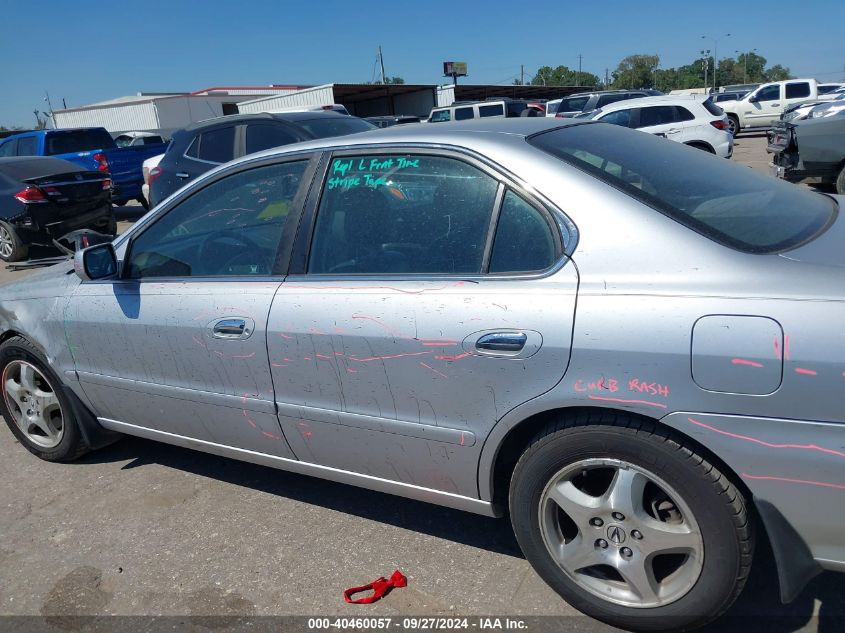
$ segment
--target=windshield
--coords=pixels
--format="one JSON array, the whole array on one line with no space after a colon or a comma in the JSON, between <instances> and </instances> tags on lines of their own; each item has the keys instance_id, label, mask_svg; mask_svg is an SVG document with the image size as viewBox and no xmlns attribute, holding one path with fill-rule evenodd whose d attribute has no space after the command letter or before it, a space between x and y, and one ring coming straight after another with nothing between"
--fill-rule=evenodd
<instances>
[{"instance_id":1,"label":"windshield","mask_svg":"<svg viewBox=\"0 0 845 633\"><path fill-rule=\"evenodd\" d=\"M813 239L828 227L837 214L837 206L833 199L733 164L727 161L651 135L610 125L586 123L541 133L528 138L529 143L615 187L693 230L721 244L749 253L772 253L794 248Z\"/></svg>"},{"instance_id":2,"label":"windshield","mask_svg":"<svg viewBox=\"0 0 845 633\"><path fill-rule=\"evenodd\" d=\"M564 112L582 111L591 97L587 94L586 96L566 98L562 99L558 107L557 112L566 113Z\"/></svg>"},{"instance_id":3,"label":"windshield","mask_svg":"<svg viewBox=\"0 0 845 633\"><path fill-rule=\"evenodd\" d=\"M377 126L365 120L346 115L348 116L329 117L300 120L296 121L296 124L304 128L316 138L322 138L345 135L377 129Z\"/></svg>"},{"instance_id":4,"label":"windshield","mask_svg":"<svg viewBox=\"0 0 845 633\"><path fill-rule=\"evenodd\" d=\"M104 129L95 129L93 130L52 131L47 134L45 145L45 155L54 155L89 151L97 149L108 149L116 146L110 134Z\"/></svg>"}]
</instances>

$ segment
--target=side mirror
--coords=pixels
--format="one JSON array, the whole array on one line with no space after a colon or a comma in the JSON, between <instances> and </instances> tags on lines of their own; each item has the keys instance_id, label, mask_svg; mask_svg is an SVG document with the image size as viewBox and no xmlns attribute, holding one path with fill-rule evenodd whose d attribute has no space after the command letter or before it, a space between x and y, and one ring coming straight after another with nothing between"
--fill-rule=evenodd
<instances>
[{"instance_id":1,"label":"side mirror","mask_svg":"<svg viewBox=\"0 0 845 633\"><path fill-rule=\"evenodd\" d=\"M106 278L117 274L117 260L114 248L111 243L100 244L81 250L75 252L74 257L74 269L77 275L84 281L88 281Z\"/></svg>"},{"instance_id":2,"label":"side mirror","mask_svg":"<svg viewBox=\"0 0 845 633\"><path fill-rule=\"evenodd\" d=\"M754 103L758 102L758 100L757 95L751 95L748 100L750 103Z\"/></svg>"}]
</instances>

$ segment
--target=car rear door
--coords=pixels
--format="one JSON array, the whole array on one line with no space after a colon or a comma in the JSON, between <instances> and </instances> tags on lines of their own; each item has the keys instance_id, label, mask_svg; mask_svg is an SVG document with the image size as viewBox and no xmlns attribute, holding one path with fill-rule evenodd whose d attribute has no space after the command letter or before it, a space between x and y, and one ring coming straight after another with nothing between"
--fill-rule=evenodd
<instances>
[{"instance_id":1,"label":"car rear door","mask_svg":"<svg viewBox=\"0 0 845 633\"><path fill-rule=\"evenodd\" d=\"M268 323L268 346L280 423L296 456L301 460L394 481L477 498L476 466L481 447L494 424L508 411L552 388L564 375L569 359L578 274L567 260L559 213L546 207L495 170L461 153L408 148L385 151L335 153L325 164L322 186L314 185L297 241L291 272L274 299Z\"/></svg>"},{"instance_id":2,"label":"car rear door","mask_svg":"<svg viewBox=\"0 0 845 633\"><path fill-rule=\"evenodd\" d=\"M682 142L683 130L676 120L677 119L675 107L670 105L639 107L639 118L636 129L676 141Z\"/></svg>"},{"instance_id":3,"label":"car rear door","mask_svg":"<svg viewBox=\"0 0 845 633\"><path fill-rule=\"evenodd\" d=\"M276 417L265 328L271 303L285 272L288 252L299 220L299 212L317 163L308 156L294 156L280 162L269 159L226 172L161 210L151 221L144 224L122 252L122 278L80 284L71 298L64 315L65 331L80 382L96 413L111 428L142 429L157 438L165 434L292 458Z\"/></svg>"}]
</instances>

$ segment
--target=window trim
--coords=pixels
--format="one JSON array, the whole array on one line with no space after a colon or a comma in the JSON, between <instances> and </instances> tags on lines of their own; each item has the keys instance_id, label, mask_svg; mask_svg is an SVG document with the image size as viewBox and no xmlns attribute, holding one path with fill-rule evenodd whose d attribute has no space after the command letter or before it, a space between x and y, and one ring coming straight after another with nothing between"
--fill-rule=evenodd
<instances>
[{"instance_id":1,"label":"window trim","mask_svg":"<svg viewBox=\"0 0 845 633\"><path fill-rule=\"evenodd\" d=\"M142 283L189 282L212 281L210 282L231 281L243 282L248 281L276 280L286 275L289 267L291 251L302 218L305 201L312 187L320 156L318 152L310 151L282 156L267 157L242 163L234 168L220 172L196 182L196 186L189 186L178 198L171 201L157 213L146 221L127 240L123 257L120 263L117 281L137 284ZM277 248L271 273L267 275L237 275L173 276L128 278L128 263L131 259L133 247L138 238L183 202L223 179L248 171L285 164L293 162L307 162L300 185L292 203L292 212L283 228L282 235ZM103 283L114 283L115 280L102 280ZM292 224L290 230L286 231L288 223Z\"/></svg>"},{"instance_id":2,"label":"window trim","mask_svg":"<svg viewBox=\"0 0 845 633\"><path fill-rule=\"evenodd\" d=\"M200 153L202 150L202 136L206 133L223 129L229 127L234 127L233 146L233 156L232 160L236 159L244 154L238 152L240 145L240 133L239 126L234 124L228 124L217 127L213 127L206 129L196 131L195 135L191 142L186 148L183 154L183 158L189 160L217 166L225 163L199 158ZM188 156L188 152L195 142L197 145L197 157Z\"/></svg>"},{"instance_id":3,"label":"window trim","mask_svg":"<svg viewBox=\"0 0 845 633\"><path fill-rule=\"evenodd\" d=\"M550 203L541 194L499 165L467 149L453 146L404 144L350 146L329 149L325 151L310 187L310 191L300 221L287 273L299 282L306 281L353 280L413 281L452 279L534 279L551 276L568 263L578 241L577 227L564 212ZM364 273L360 274L308 273L307 268L319 209L330 165L335 158L364 155L399 155L416 154L455 159L476 168L497 181L497 186L480 273ZM489 261L505 193L509 189L523 198L543 215L550 227L556 244L556 260L549 268L539 271L512 273L489 273Z\"/></svg>"}]
</instances>

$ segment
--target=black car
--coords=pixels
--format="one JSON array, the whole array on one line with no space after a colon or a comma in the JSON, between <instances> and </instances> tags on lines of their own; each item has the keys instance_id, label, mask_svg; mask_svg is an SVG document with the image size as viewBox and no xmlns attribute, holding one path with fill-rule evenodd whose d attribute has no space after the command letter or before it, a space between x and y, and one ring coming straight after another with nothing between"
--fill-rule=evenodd
<instances>
[{"instance_id":1,"label":"black car","mask_svg":"<svg viewBox=\"0 0 845 633\"><path fill-rule=\"evenodd\" d=\"M116 223L113 215L110 190L112 182L109 174L101 171L88 171L68 161L50 157L0 157L0 259L9 262L19 261L27 257L30 245L52 245L53 241L72 231L85 228L112 235L116 235Z\"/></svg>"},{"instance_id":2,"label":"black car","mask_svg":"<svg viewBox=\"0 0 845 633\"><path fill-rule=\"evenodd\" d=\"M635 90L618 90L577 93L561 99L554 116L564 118L574 117L579 114L591 111L619 101L650 96L660 96L664 94L660 91L651 89L639 89Z\"/></svg>"},{"instance_id":3,"label":"black car","mask_svg":"<svg viewBox=\"0 0 845 633\"><path fill-rule=\"evenodd\" d=\"M360 118L327 111L306 111L308 112L263 113L226 116L194 124L174 134L165 154L158 166L149 171L150 205L153 206L195 178L216 166L242 156L275 147L312 139L344 135L375 129L374 125Z\"/></svg>"}]
</instances>

